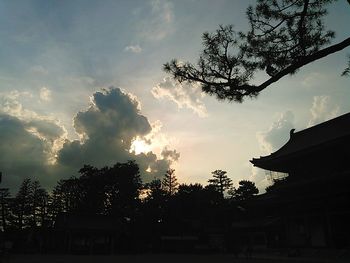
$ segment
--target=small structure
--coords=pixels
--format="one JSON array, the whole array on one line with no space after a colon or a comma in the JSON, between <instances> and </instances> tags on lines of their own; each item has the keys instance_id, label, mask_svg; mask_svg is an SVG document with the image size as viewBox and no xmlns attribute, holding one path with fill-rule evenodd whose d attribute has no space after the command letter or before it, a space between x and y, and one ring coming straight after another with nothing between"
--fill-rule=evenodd
<instances>
[{"instance_id":1,"label":"small structure","mask_svg":"<svg viewBox=\"0 0 350 263\"><path fill-rule=\"evenodd\" d=\"M114 253L124 246L123 243L127 242L125 239L125 233L123 225L119 220L112 217L100 215L79 215L66 213L62 213L57 216L54 228L55 240L55 247L65 252L79 254L105 254Z\"/></svg>"},{"instance_id":2,"label":"small structure","mask_svg":"<svg viewBox=\"0 0 350 263\"><path fill-rule=\"evenodd\" d=\"M269 247L275 247L279 246L286 247L313 248L325 247L332 248L344 248L350 246L350 136L350 113L341 116L306 129L298 132L291 131L289 141L278 150L267 156L252 159L251 163L255 166L269 171L288 174L288 176L275 180L275 186L271 187L269 191L246 205L255 211L254 218L259 218L262 223L271 218L277 222L259 230L265 230L266 237Z\"/></svg>"}]
</instances>

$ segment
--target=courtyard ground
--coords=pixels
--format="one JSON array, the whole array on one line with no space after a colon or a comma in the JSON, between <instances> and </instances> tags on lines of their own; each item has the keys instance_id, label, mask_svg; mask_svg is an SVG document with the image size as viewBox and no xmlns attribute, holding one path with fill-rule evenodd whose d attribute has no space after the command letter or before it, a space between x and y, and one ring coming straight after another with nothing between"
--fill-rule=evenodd
<instances>
[{"instance_id":1,"label":"courtyard ground","mask_svg":"<svg viewBox=\"0 0 350 263\"><path fill-rule=\"evenodd\" d=\"M169 254L165 255L145 254L141 255L51 255L16 254L12 255L7 255L3 256L0 262L3 263L144 263L148 262L155 263L250 263L284 263L311 262L315 263L317 262L324 263L328 262L341 263L350 261L336 260L335 259L329 260L322 258L293 258L265 256L262 255L248 259L241 257L237 258L232 255L225 254L223 255L173 255Z\"/></svg>"}]
</instances>

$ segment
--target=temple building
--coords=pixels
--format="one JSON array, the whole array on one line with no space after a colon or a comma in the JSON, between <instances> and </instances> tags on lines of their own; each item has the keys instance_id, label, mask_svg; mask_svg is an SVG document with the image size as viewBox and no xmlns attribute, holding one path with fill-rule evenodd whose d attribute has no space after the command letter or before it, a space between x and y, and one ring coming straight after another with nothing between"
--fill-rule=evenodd
<instances>
[{"instance_id":1,"label":"temple building","mask_svg":"<svg viewBox=\"0 0 350 263\"><path fill-rule=\"evenodd\" d=\"M251 163L255 166L266 170L272 177L274 185L268 188L266 193L246 204L247 208L251 211L249 217L254 218L254 222L245 221L249 230L264 233L266 246L271 247L332 248L350 248L350 113L349 113L297 132L291 129L289 141L279 149L267 156L252 159ZM281 174L285 175L273 177Z\"/></svg>"}]
</instances>

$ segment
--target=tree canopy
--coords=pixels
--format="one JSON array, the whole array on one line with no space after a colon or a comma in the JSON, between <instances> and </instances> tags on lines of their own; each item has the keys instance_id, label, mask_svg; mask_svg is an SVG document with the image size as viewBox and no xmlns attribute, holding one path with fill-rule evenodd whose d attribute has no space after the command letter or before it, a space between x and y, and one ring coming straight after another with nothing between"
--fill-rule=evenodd
<instances>
[{"instance_id":1,"label":"tree canopy","mask_svg":"<svg viewBox=\"0 0 350 263\"><path fill-rule=\"evenodd\" d=\"M246 32L236 32L232 25L221 26L213 33L205 32L202 37L204 47L196 66L188 62L181 62L176 59L164 64L163 69L179 82L196 83L200 84L203 92L214 95L219 99L240 102L246 97L255 97L263 90L286 75L292 74L305 65L348 47L350 43L350 36L337 44L330 44L335 35L334 31L326 30L323 20L327 12L326 6L335 0L321 0L317 1L303 0L258 0L256 6L248 6L247 15L251 29ZM267 75L266 80L259 84L252 84L255 74L260 71L264 71ZM348 66L342 74L348 74Z\"/></svg>"},{"instance_id":2,"label":"tree canopy","mask_svg":"<svg viewBox=\"0 0 350 263\"><path fill-rule=\"evenodd\" d=\"M239 181L239 187L237 188L233 188L229 190L229 194L236 200L240 201L247 200L258 194L259 192L258 188L255 185L255 183L247 180L243 180Z\"/></svg>"},{"instance_id":3,"label":"tree canopy","mask_svg":"<svg viewBox=\"0 0 350 263\"><path fill-rule=\"evenodd\" d=\"M79 176L60 180L52 191L47 192L39 183L28 178L24 179L16 195L12 198L9 189L0 188L0 232L15 242L16 251L25 251L29 247L35 251L44 251L55 247L60 248L58 242L51 248L51 240L48 244L37 242L37 240L45 240L47 233L57 234L57 240L61 240L61 233L65 232L69 233L73 229L79 229L80 233L86 233L114 235L115 228L110 226L108 222L113 222L118 228L116 234L117 252L124 252L156 251L162 236L200 236L204 241L209 233L208 229L221 229L229 234L233 220L240 218L246 219L247 211L239 208L239 202L233 202L228 196L224 196L224 192L232 187L231 179L227 177L226 171L220 170L214 171L208 185L177 183L174 169L169 169L162 179L155 179L150 182L143 183L139 175L139 168L136 162L130 161L124 163L117 163L112 166L99 168L89 165L84 165L79 171ZM257 193L254 183L247 181L236 190L240 197L237 201L246 200ZM107 222L107 226L101 226L101 222ZM81 223L82 229L75 225ZM107 232L105 228L112 228Z\"/></svg>"},{"instance_id":4,"label":"tree canopy","mask_svg":"<svg viewBox=\"0 0 350 263\"><path fill-rule=\"evenodd\" d=\"M208 180L209 184L215 188L220 194L223 199L224 197L224 192L232 186L232 180L225 174L228 172L221 170L216 170L212 172L213 178Z\"/></svg>"},{"instance_id":5,"label":"tree canopy","mask_svg":"<svg viewBox=\"0 0 350 263\"><path fill-rule=\"evenodd\" d=\"M178 184L177 179L175 175L175 170L173 169L168 169L166 172L162 181L162 186L163 190L171 196L172 195L176 192L178 188Z\"/></svg>"}]
</instances>

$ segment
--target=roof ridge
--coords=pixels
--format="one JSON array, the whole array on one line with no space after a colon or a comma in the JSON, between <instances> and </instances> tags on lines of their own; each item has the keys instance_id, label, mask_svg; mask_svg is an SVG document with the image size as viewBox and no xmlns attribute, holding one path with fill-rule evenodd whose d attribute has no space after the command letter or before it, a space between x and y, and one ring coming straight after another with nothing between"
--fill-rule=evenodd
<instances>
[{"instance_id":1,"label":"roof ridge","mask_svg":"<svg viewBox=\"0 0 350 263\"><path fill-rule=\"evenodd\" d=\"M293 135L299 134L322 126L326 126L335 121L337 121L344 118L345 119L349 117L350 117L350 112L348 113L346 113L333 118L320 123L314 125L310 127L308 127L299 131L294 132Z\"/></svg>"}]
</instances>

